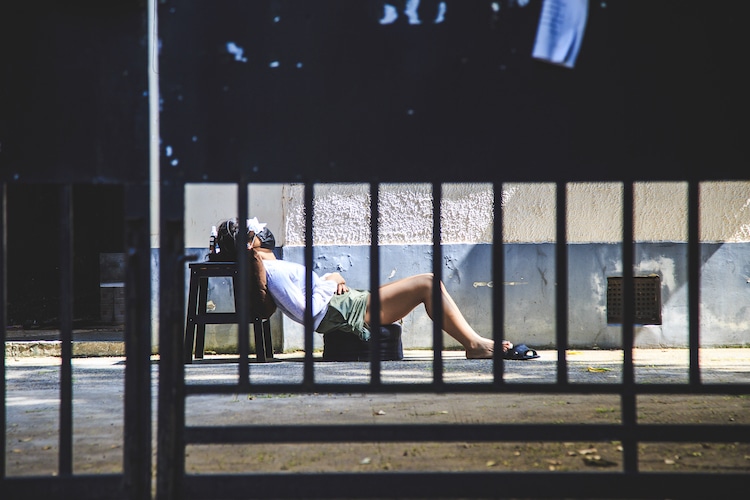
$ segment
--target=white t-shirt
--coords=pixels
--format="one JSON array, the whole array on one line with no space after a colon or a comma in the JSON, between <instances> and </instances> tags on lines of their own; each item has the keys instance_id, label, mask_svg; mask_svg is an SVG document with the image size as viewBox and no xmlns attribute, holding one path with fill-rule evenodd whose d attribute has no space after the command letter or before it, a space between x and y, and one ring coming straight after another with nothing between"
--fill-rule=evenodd
<instances>
[{"instance_id":1,"label":"white t-shirt","mask_svg":"<svg viewBox=\"0 0 750 500\"><path fill-rule=\"evenodd\" d=\"M266 271L268 289L278 308L291 319L304 325L304 319L306 300L305 266L299 264L282 260L262 260ZM326 313L328 304L338 288L337 282L323 279L312 272L312 311L314 323L314 330L318 327Z\"/></svg>"}]
</instances>

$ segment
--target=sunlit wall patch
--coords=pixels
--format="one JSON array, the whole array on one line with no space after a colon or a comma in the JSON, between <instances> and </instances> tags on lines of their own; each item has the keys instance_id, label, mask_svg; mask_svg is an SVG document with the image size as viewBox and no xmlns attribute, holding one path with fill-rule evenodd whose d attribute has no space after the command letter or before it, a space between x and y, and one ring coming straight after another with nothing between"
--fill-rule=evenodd
<instances>
[{"instance_id":1,"label":"sunlit wall patch","mask_svg":"<svg viewBox=\"0 0 750 500\"><path fill-rule=\"evenodd\" d=\"M407 0L404 6L403 13L406 17L409 25L421 25L423 22L419 15L419 10L420 0ZM392 24L396 22L399 16L399 12L396 6L387 3L384 4L383 17L379 20L379 24L383 25ZM447 6L446 2L440 2L437 7L437 12L435 18L429 22L435 24L439 24L445 21L445 15L447 11Z\"/></svg>"},{"instance_id":2,"label":"sunlit wall patch","mask_svg":"<svg viewBox=\"0 0 750 500\"><path fill-rule=\"evenodd\" d=\"M247 58L244 55L244 49L234 43L235 42L230 41L226 45L227 51L234 56L235 61L242 62L247 62Z\"/></svg>"},{"instance_id":3,"label":"sunlit wall patch","mask_svg":"<svg viewBox=\"0 0 750 500\"><path fill-rule=\"evenodd\" d=\"M172 157L173 152L173 148L169 145L165 146L165 155L167 158ZM176 158L172 158L174 159L170 160L170 165L175 166L179 165L179 160Z\"/></svg>"},{"instance_id":4,"label":"sunlit wall patch","mask_svg":"<svg viewBox=\"0 0 750 500\"><path fill-rule=\"evenodd\" d=\"M417 11L419 6L420 0L407 0L404 12L408 18L408 22L413 25L417 24L421 24Z\"/></svg>"},{"instance_id":5,"label":"sunlit wall patch","mask_svg":"<svg viewBox=\"0 0 750 500\"><path fill-rule=\"evenodd\" d=\"M384 4L384 16L379 21L380 25L391 24L396 21L398 17L398 13L395 6L388 4Z\"/></svg>"},{"instance_id":6,"label":"sunlit wall patch","mask_svg":"<svg viewBox=\"0 0 750 500\"><path fill-rule=\"evenodd\" d=\"M438 6L438 11L436 17L434 21L435 24L439 24L442 23L445 19L445 14L447 10L447 6L445 2L440 2Z\"/></svg>"}]
</instances>

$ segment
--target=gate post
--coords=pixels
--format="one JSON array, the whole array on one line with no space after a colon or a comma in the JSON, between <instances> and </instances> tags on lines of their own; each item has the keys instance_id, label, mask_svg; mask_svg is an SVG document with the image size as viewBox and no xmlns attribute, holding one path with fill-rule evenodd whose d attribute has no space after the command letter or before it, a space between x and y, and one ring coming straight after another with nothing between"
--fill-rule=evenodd
<instances>
[{"instance_id":1,"label":"gate post","mask_svg":"<svg viewBox=\"0 0 750 500\"><path fill-rule=\"evenodd\" d=\"M151 498L151 442L152 438L151 423L151 318L150 209L148 185L129 186L125 187L126 310L125 333L126 364L125 373L124 461L123 465L125 494L133 500Z\"/></svg>"},{"instance_id":2,"label":"gate post","mask_svg":"<svg viewBox=\"0 0 750 500\"><path fill-rule=\"evenodd\" d=\"M159 296L159 369L157 451L157 474L156 497L163 500L182 498L182 483L184 475L184 419L185 397L183 356L183 322L185 314L184 306L184 230L183 226L184 188L182 182L170 183L163 180L161 185L160 204Z\"/></svg>"}]
</instances>

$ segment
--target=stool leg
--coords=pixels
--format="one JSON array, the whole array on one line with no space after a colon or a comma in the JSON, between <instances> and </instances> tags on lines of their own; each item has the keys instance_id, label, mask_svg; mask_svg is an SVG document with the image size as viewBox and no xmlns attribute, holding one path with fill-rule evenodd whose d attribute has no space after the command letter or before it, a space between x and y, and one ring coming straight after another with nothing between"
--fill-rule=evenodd
<instances>
[{"instance_id":1,"label":"stool leg","mask_svg":"<svg viewBox=\"0 0 750 500\"><path fill-rule=\"evenodd\" d=\"M199 280L196 276L196 272L192 270L190 280L185 334L184 343L184 362L188 364L192 362L192 356L195 337L195 319L197 308Z\"/></svg>"},{"instance_id":2,"label":"stool leg","mask_svg":"<svg viewBox=\"0 0 750 500\"><path fill-rule=\"evenodd\" d=\"M206 327L204 321L198 321L196 327L197 325L195 352L195 359L204 359L205 331ZM203 277L198 281L200 281L198 297L198 315L205 315L207 311L206 310L207 297L208 281L208 277Z\"/></svg>"},{"instance_id":3,"label":"stool leg","mask_svg":"<svg viewBox=\"0 0 750 500\"><path fill-rule=\"evenodd\" d=\"M270 321L269 319L263 321L263 335L265 342L265 349L267 357L272 359L274 357L273 354L274 353L273 349L271 332Z\"/></svg>"},{"instance_id":4,"label":"stool leg","mask_svg":"<svg viewBox=\"0 0 750 500\"><path fill-rule=\"evenodd\" d=\"M264 321L259 318L255 318L253 322L253 328L255 337L256 351L256 357L259 362L263 362L267 361L266 350L266 344L264 339L262 322Z\"/></svg>"},{"instance_id":5,"label":"stool leg","mask_svg":"<svg viewBox=\"0 0 750 500\"><path fill-rule=\"evenodd\" d=\"M237 293L238 289L238 279L239 281L238 271L236 271L232 277L233 291L234 289L235 312L239 318L241 308L246 306L240 303L239 298ZM239 322L237 325L238 329L238 351L239 353L240 341L239 335L240 327ZM253 331L256 332L255 327L255 320L253 320ZM249 314L252 314L251 310ZM256 336L257 339L257 333Z\"/></svg>"}]
</instances>

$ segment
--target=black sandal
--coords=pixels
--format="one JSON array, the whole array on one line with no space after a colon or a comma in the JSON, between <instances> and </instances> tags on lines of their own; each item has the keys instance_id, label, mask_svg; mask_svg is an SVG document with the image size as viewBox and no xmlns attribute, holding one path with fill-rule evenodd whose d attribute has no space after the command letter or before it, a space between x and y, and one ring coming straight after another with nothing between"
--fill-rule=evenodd
<instances>
[{"instance_id":1,"label":"black sandal","mask_svg":"<svg viewBox=\"0 0 750 500\"><path fill-rule=\"evenodd\" d=\"M525 344L519 344L510 349L504 353L504 358L512 360L526 360L535 359L540 357L536 351L527 347Z\"/></svg>"}]
</instances>

